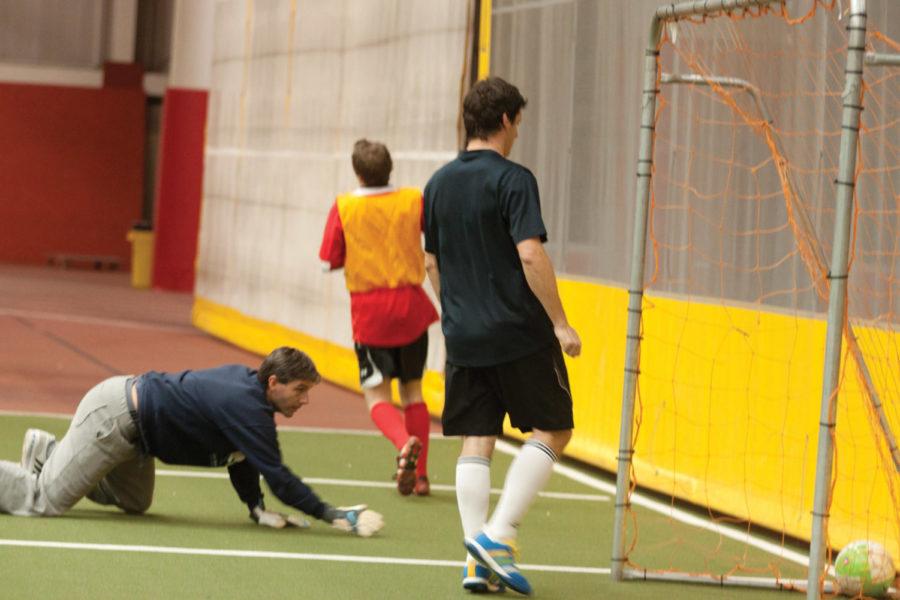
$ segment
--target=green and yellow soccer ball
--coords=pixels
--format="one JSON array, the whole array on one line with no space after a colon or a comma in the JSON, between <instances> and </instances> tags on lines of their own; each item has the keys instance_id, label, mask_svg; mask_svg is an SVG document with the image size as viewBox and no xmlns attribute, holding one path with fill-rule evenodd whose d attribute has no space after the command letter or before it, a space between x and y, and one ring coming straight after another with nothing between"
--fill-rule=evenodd
<instances>
[{"instance_id":1,"label":"green and yellow soccer ball","mask_svg":"<svg viewBox=\"0 0 900 600\"><path fill-rule=\"evenodd\" d=\"M892 558L882 544L864 540L851 542L838 555L835 561L835 580L841 594L848 596L857 596L861 593L866 596L878 598L884 596L893 582L896 573Z\"/></svg>"}]
</instances>

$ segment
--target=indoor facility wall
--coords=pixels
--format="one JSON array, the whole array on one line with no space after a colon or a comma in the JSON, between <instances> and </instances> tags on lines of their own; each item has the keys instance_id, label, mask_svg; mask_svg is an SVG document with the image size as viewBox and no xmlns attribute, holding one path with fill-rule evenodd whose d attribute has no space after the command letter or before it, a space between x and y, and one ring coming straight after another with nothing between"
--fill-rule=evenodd
<instances>
[{"instance_id":1,"label":"indoor facility wall","mask_svg":"<svg viewBox=\"0 0 900 600\"><path fill-rule=\"evenodd\" d=\"M35 85L0 84L0 138L6 146L0 154L0 221L3 225L3 234L0 238L0 260L23 263L44 263L53 254L99 255L118 257L124 267L128 267L130 250L125 238L134 221L141 218L143 178L145 96L140 89L92 89Z\"/></svg>"}]
</instances>

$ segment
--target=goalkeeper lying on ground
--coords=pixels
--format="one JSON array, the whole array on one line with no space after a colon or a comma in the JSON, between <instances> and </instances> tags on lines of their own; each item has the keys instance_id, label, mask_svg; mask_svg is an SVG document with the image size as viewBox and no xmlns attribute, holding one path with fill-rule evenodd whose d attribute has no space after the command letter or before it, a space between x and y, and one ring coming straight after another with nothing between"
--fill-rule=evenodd
<instances>
[{"instance_id":1,"label":"goalkeeper lying on ground","mask_svg":"<svg viewBox=\"0 0 900 600\"><path fill-rule=\"evenodd\" d=\"M170 464L217 467L227 465L232 484L255 522L266 527L309 526L304 519L266 510L259 481L260 474L280 501L341 530L367 538L383 528L382 516L363 505L336 508L324 502L282 463L273 413L278 412L289 417L309 401L308 393L321 379L310 357L295 348L281 347L264 359L258 371L236 364L211 369L173 373L149 372L136 377L121 376L109 378L95 386L81 400L66 435L59 442L48 432L30 428L26 433L21 464L0 460L0 511L25 516L53 516L62 514L85 496L96 503L116 506L129 513L143 513L151 506L155 477L154 457Z\"/></svg>"}]
</instances>

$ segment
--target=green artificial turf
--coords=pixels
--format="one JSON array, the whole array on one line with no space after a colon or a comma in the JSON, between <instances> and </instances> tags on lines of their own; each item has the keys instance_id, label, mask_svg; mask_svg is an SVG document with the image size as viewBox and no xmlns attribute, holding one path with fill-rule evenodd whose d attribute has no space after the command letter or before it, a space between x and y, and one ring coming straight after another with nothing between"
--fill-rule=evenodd
<instances>
[{"instance_id":1,"label":"green artificial turf","mask_svg":"<svg viewBox=\"0 0 900 600\"><path fill-rule=\"evenodd\" d=\"M335 505L365 503L384 514L386 525L380 535L370 539L355 538L317 521L307 530L270 530L252 523L226 478L179 477L162 474L166 471L226 474L224 469L188 469L159 464L153 505L147 515L133 516L83 500L62 518L20 518L0 514L0 539L146 547L142 551L0 546L3 577L0 597L81 598L465 598L460 582L461 568L454 564L391 564L354 562L346 557L376 557L461 563L465 556L454 492L438 490L430 498L400 497L394 489L311 483L322 498ZM611 558L613 501L537 498L520 530L521 564L608 568ZM283 431L280 436L285 461L301 478L376 481L389 481L395 453L389 443L377 436ZM671 525L669 518L637 508L642 558L664 567L676 563L688 569L701 569L724 558L764 564L773 558L705 531ZM613 583L608 575L529 570L525 571L536 591L534 598L766 598L780 597L778 592L660 583ZM34 417L0 416L0 458L18 461L22 437L27 427L41 427L62 436L68 424L65 420ZM431 445L429 462L432 484L452 484L459 441L437 438ZM162 547L190 549L290 553L288 557L216 556L151 552ZM547 491L604 495L586 486L554 473ZM492 485L500 488L511 457L498 452L493 458ZM671 542L687 536L694 551L687 555ZM271 494L267 494L269 509L286 510ZM787 566L790 576L803 577L799 568ZM310 554L330 560L314 560L297 554Z\"/></svg>"}]
</instances>

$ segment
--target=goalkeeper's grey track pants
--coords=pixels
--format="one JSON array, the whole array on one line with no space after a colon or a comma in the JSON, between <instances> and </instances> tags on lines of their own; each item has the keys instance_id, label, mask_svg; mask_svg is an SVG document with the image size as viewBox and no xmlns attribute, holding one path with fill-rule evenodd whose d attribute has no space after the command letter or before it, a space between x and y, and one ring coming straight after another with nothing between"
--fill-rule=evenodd
<instances>
[{"instance_id":1,"label":"goalkeeper's grey track pants","mask_svg":"<svg viewBox=\"0 0 900 600\"><path fill-rule=\"evenodd\" d=\"M0 460L0 511L23 516L53 516L62 514L86 496L98 503L115 505L128 512L141 513L149 508L152 498L155 477L154 460L140 451L139 431L130 413L126 396L127 376L108 378L90 390L80 402L67 433L57 444L38 476L27 471L18 463Z\"/></svg>"}]
</instances>

